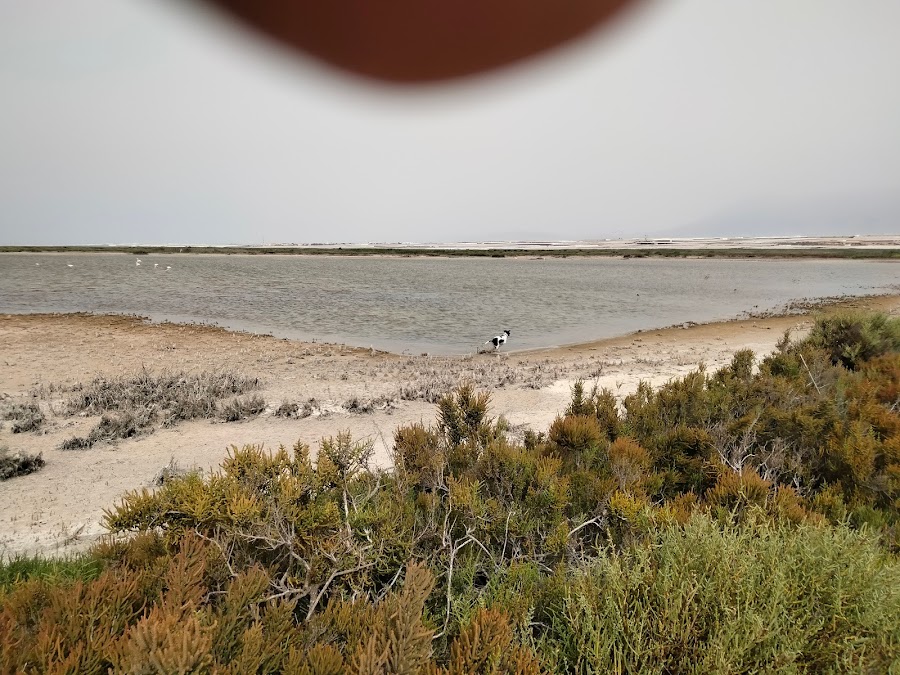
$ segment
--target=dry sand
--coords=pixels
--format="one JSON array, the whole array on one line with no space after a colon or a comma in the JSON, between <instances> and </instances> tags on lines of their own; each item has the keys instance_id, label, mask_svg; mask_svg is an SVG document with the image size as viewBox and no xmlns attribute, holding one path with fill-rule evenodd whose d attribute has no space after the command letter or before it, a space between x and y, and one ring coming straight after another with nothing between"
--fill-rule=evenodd
<instances>
[{"instance_id":1,"label":"dry sand","mask_svg":"<svg viewBox=\"0 0 900 675\"><path fill-rule=\"evenodd\" d=\"M0 555L27 553L61 554L82 549L103 533L102 516L127 491L151 486L154 476L173 459L181 469L216 470L231 445L260 444L272 449L304 441L315 454L320 439L349 429L354 438L373 440L376 464L389 467L393 432L399 425L435 421L435 406L426 399L447 384L467 379L492 392L492 415L503 415L519 435L527 428L544 431L568 403L572 383L578 378L596 381L621 397L633 391L641 379L657 385L703 365L712 370L728 363L736 350L749 347L758 355L769 353L786 330L797 336L810 327L810 316L784 316L646 331L614 339L556 349L458 357L411 357L336 345L312 344L195 325L153 324L136 317L77 315L0 315L0 405L24 401L36 391L48 420L39 432L12 434L10 421L0 425L0 447L42 454L48 464L37 473L0 482ZM133 374L143 368L153 371L231 371L260 378L267 410L256 418L236 423L193 421L113 444L99 444L88 450L59 450L62 440L85 433L99 418L65 416L63 403L72 387L97 377ZM283 401L304 402L312 397L317 401L314 414L303 419L275 417L274 411ZM875 307L900 315L900 296L851 300L844 305ZM345 407L354 398L381 406L368 413L353 413Z\"/></svg>"}]
</instances>

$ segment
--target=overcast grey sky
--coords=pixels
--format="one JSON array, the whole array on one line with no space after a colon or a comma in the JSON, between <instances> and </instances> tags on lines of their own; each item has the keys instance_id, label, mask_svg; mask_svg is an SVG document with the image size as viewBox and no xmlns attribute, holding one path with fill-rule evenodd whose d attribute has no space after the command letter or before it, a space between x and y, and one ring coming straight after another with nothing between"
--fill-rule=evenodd
<instances>
[{"instance_id":1,"label":"overcast grey sky","mask_svg":"<svg viewBox=\"0 0 900 675\"><path fill-rule=\"evenodd\" d=\"M685 0L651 3L621 24L549 57L465 84L400 91L347 79L242 35L232 24L159 0L0 0L0 244L364 242L606 238L651 235L897 233L900 216L900 5L896 0Z\"/></svg>"}]
</instances>

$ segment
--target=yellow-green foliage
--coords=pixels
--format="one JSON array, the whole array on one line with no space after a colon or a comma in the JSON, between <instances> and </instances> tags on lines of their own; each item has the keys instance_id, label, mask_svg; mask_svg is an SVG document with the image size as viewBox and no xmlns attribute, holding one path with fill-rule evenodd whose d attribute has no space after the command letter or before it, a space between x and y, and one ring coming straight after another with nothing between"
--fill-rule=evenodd
<instances>
[{"instance_id":1,"label":"yellow-green foliage","mask_svg":"<svg viewBox=\"0 0 900 675\"><path fill-rule=\"evenodd\" d=\"M608 449L610 471L619 484L621 490L633 488L644 479L651 467L652 461L648 451L629 438L622 437L611 443Z\"/></svg>"},{"instance_id":2,"label":"yellow-green foliage","mask_svg":"<svg viewBox=\"0 0 900 675\"><path fill-rule=\"evenodd\" d=\"M420 423L398 428L394 434L393 464L398 475L406 479L419 483L421 487L435 488L440 484L446 459L443 453L438 432Z\"/></svg>"},{"instance_id":3,"label":"yellow-green foliage","mask_svg":"<svg viewBox=\"0 0 900 675\"><path fill-rule=\"evenodd\" d=\"M426 667L431 658L433 631L422 624L422 613L433 584L433 576L421 565L412 565L408 568L403 590L380 604L376 612L371 630L366 640L359 645L350 662L351 672L364 673L388 673L400 675L416 675Z\"/></svg>"},{"instance_id":4,"label":"yellow-green foliage","mask_svg":"<svg viewBox=\"0 0 900 675\"><path fill-rule=\"evenodd\" d=\"M453 642L448 665L442 668L432 667L426 671L431 675L540 675L543 671L537 658L531 650L515 643L512 630L505 615L495 609L481 609Z\"/></svg>"},{"instance_id":5,"label":"yellow-green foliage","mask_svg":"<svg viewBox=\"0 0 900 675\"><path fill-rule=\"evenodd\" d=\"M744 511L753 506L764 509L768 500L771 484L763 479L753 471L748 471L740 473L725 469L718 479L715 485L706 492L706 501L710 506L722 509L726 512Z\"/></svg>"},{"instance_id":6,"label":"yellow-green foliage","mask_svg":"<svg viewBox=\"0 0 900 675\"><path fill-rule=\"evenodd\" d=\"M585 395L583 380L577 380L572 387L572 399L566 411L566 417L581 416L591 416L596 418L601 430L608 440L615 440L619 435L621 428L617 402L613 393L606 388L598 389L596 384L589 394Z\"/></svg>"},{"instance_id":7,"label":"yellow-green foliage","mask_svg":"<svg viewBox=\"0 0 900 675\"><path fill-rule=\"evenodd\" d=\"M472 384L463 384L455 391L438 399L439 427L451 446L456 446L467 440L474 442L484 442L492 433L491 425L487 423L487 413L490 396L487 392L476 392Z\"/></svg>"},{"instance_id":8,"label":"yellow-green foliage","mask_svg":"<svg viewBox=\"0 0 900 675\"><path fill-rule=\"evenodd\" d=\"M667 527L658 531L647 545L634 547L619 555L606 554L574 571L562 598L556 600L557 619L542 637L541 653L549 655L557 672L698 673L801 672L887 672L900 656L900 564L881 549L875 537L846 530L809 526L787 529L759 521L723 530L707 518L696 517L685 527Z\"/></svg>"},{"instance_id":9,"label":"yellow-green foliage","mask_svg":"<svg viewBox=\"0 0 900 675\"><path fill-rule=\"evenodd\" d=\"M565 454L582 452L589 449L598 447L606 439L596 418L592 416L582 415L575 416L557 417L552 424L548 433L549 442L554 448Z\"/></svg>"},{"instance_id":10,"label":"yellow-green foliage","mask_svg":"<svg viewBox=\"0 0 900 675\"><path fill-rule=\"evenodd\" d=\"M742 473L755 472L776 486L797 488L800 509L821 490L837 485L848 512L863 509L883 510L879 521L891 526L896 522L900 496L900 358L894 341L898 320L877 317L826 318L819 320L809 339L793 344L785 337L777 352L760 362L759 372L753 375L753 356L747 351L737 353L730 365L705 378L702 370L654 390L644 383L623 402L625 412L620 421L620 431L650 451L655 473L642 481L649 494L658 499L671 499L686 491L713 496L720 493L710 491L720 476L723 463ZM853 347L852 371L845 368L836 354L846 351L847 340L865 347ZM589 400L583 396L570 407L591 410Z\"/></svg>"},{"instance_id":11,"label":"yellow-green foliage","mask_svg":"<svg viewBox=\"0 0 900 675\"><path fill-rule=\"evenodd\" d=\"M372 445L343 434L322 440L315 464L304 444L271 452L252 446L233 448L218 474L174 476L156 490L129 493L105 517L116 538L97 545L79 570L57 574L35 560L0 563L0 672L71 672L364 673L711 672L884 672L900 659L900 525L900 356L891 348L870 358L854 347L852 371L833 358L825 338L793 344L786 338L755 374L753 354L744 351L710 377L700 370L655 391L645 383L619 407L611 392L575 386L568 412L522 445L506 435L506 423L488 416L489 396L466 386L440 399L436 426L415 425L395 431L393 472L369 468Z\"/></svg>"},{"instance_id":12,"label":"yellow-green foliage","mask_svg":"<svg viewBox=\"0 0 900 675\"><path fill-rule=\"evenodd\" d=\"M298 625L294 603L270 594L268 576L259 567L238 575L219 590L211 588L206 566L212 551L203 541L188 537L163 569L142 572L113 568L93 582L51 586L41 582L25 583L4 599L0 611L0 672L17 672L30 666L40 672L104 673L108 672L146 673L207 672L231 673L264 672L332 673L355 672L412 673L431 663L433 630L423 624L423 610L433 582L431 574L422 565L410 565L399 593L390 592L382 601L361 606L333 603L318 621ZM345 660L341 647L353 655ZM355 622L355 631L346 627Z\"/></svg>"}]
</instances>

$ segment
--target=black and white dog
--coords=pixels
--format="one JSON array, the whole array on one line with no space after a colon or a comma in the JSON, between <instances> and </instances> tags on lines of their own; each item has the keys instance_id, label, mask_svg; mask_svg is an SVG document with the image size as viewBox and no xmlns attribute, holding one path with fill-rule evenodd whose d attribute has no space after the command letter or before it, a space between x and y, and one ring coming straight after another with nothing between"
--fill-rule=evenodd
<instances>
[{"instance_id":1,"label":"black and white dog","mask_svg":"<svg viewBox=\"0 0 900 675\"><path fill-rule=\"evenodd\" d=\"M508 338L510 334L510 330L504 330L502 333L492 338L484 343L484 345L493 345L495 353L501 346L506 343Z\"/></svg>"}]
</instances>

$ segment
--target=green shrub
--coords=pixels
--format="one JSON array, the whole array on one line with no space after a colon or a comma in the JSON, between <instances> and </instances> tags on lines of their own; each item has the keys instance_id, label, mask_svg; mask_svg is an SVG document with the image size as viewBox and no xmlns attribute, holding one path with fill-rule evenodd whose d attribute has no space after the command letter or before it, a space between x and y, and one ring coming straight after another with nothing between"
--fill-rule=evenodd
<instances>
[{"instance_id":1,"label":"green shrub","mask_svg":"<svg viewBox=\"0 0 900 675\"><path fill-rule=\"evenodd\" d=\"M553 448L565 453L574 453L583 452L589 449L598 447L607 440L595 416L575 416L557 417L552 424L548 433L548 441Z\"/></svg>"},{"instance_id":2,"label":"green shrub","mask_svg":"<svg viewBox=\"0 0 900 675\"><path fill-rule=\"evenodd\" d=\"M569 413L522 445L507 436L504 422L489 417L488 395L465 386L440 399L437 426L414 425L395 431L392 473L370 468L372 445L343 434L322 440L316 465L304 444L267 453L258 447L233 448L218 474L171 475L157 490L128 493L105 517L116 538L94 548L97 576L18 576L0 595L0 664L9 670L96 672L138 670L151 661L163 669L238 672L701 672L887 672L900 658L900 567L896 557L900 496L900 356L893 352L860 363L855 371L832 365L826 353L808 343L785 343L754 372L749 352L707 378L700 370L655 391L643 383L620 415L612 394L574 388Z\"/></svg>"},{"instance_id":3,"label":"green shrub","mask_svg":"<svg viewBox=\"0 0 900 675\"><path fill-rule=\"evenodd\" d=\"M401 478L414 482L423 488L434 489L442 485L447 462L446 451L442 448L438 431L430 427L426 428L422 423L398 428L395 432L392 456L394 469Z\"/></svg>"},{"instance_id":4,"label":"green shrub","mask_svg":"<svg viewBox=\"0 0 900 675\"><path fill-rule=\"evenodd\" d=\"M808 339L810 344L827 352L833 363L842 365L851 370L856 370L863 362L884 354L900 350L900 319L880 313L840 312L817 319Z\"/></svg>"},{"instance_id":5,"label":"green shrub","mask_svg":"<svg viewBox=\"0 0 900 675\"><path fill-rule=\"evenodd\" d=\"M483 445L493 434L491 422L487 417L487 411L491 396L485 392L477 393L472 384L463 384L455 391L443 396L437 401L438 411L438 427L451 446L458 446L466 440Z\"/></svg>"},{"instance_id":6,"label":"green shrub","mask_svg":"<svg viewBox=\"0 0 900 675\"><path fill-rule=\"evenodd\" d=\"M554 620L541 640L541 653L552 655L556 672L696 673L781 672L887 672L900 657L900 563L883 552L874 536L841 528L802 526L787 529L756 520L751 526L722 529L707 518L696 517L685 527L662 528L647 545L637 545L618 555L610 553L576 570L563 603L554 610Z\"/></svg>"},{"instance_id":7,"label":"green shrub","mask_svg":"<svg viewBox=\"0 0 900 675\"><path fill-rule=\"evenodd\" d=\"M618 411L618 404L612 392L606 388L598 389L596 384L589 394L585 395L583 380L578 380L573 384L571 401L566 411L566 417L585 416L592 416L596 418L602 431L608 440L615 440L621 432L621 423Z\"/></svg>"},{"instance_id":8,"label":"green shrub","mask_svg":"<svg viewBox=\"0 0 900 675\"><path fill-rule=\"evenodd\" d=\"M726 469L722 472L714 486L708 490L705 496L707 503L714 507L720 507L728 512L744 511L753 506L764 509L768 500L771 484L752 471L745 471L740 473Z\"/></svg>"},{"instance_id":9,"label":"green shrub","mask_svg":"<svg viewBox=\"0 0 900 675\"><path fill-rule=\"evenodd\" d=\"M623 437L611 443L608 449L609 463L609 469L613 476L618 481L620 490L630 489L640 482L647 476L652 464L650 454L641 446L629 438Z\"/></svg>"}]
</instances>

